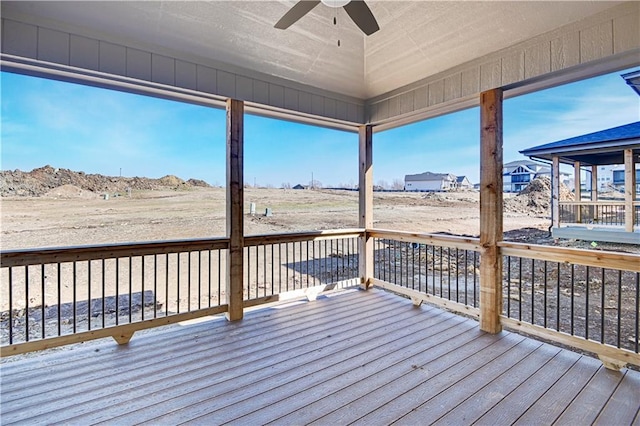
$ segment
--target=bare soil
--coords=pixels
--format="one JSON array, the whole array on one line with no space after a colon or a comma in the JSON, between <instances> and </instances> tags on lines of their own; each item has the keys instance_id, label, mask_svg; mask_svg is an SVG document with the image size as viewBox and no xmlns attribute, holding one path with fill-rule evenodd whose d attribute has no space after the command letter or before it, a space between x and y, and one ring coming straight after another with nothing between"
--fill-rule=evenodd
<instances>
[{"instance_id":1,"label":"bare soil","mask_svg":"<svg viewBox=\"0 0 640 426\"><path fill-rule=\"evenodd\" d=\"M131 195L112 196L106 200L98 194L70 186L49 190L43 197L3 197L1 207L2 228L1 239L2 250L42 247L48 247L224 236L226 227L225 216L225 189L194 187L183 189L168 189L132 191ZM324 190L306 190L245 188L245 235L358 227L358 193L354 191ZM444 232L463 235L479 235L478 192L437 193L376 192L374 196L374 226L378 228L422 232ZM505 212L504 225L505 231L527 228L543 231L549 227L548 214L518 212ZM251 202L256 205L255 216L248 215ZM268 207L272 213L271 217L264 216Z\"/></svg>"},{"instance_id":2,"label":"bare soil","mask_svg":"<svg viewBox=\"0 0 640 426\"><path fill-rule=\"evenodd\" d=\"M4 196L1 200L1 250L196 238L225 236L225 189L194 185L159 186L154 188L112 193L110 197L69 184L43 191L42 196ZM245 188L245 235L265 234L358 227L358 192L342 190L308 190ZM437 232L458 235L475 236L479 235L479 194L475 192L442 193L376 192L374 196L374 228L428 233ZM617 250L639 253L640 247L624 245L600 244L594 246L588 242L554 240L548 235L550 221L545 188L516 196L505 193L504 231L506 240L521 242L584 248L594 250ZM506 297L514 303L540 290L524 284L524 297L520 290L506 289ZM136 316L155 307L142 301L126 314ZM562 316L570 316L566 309L566 285L562 284ZM583 297L574 300L576 312L584 312ZM586 282L579 279L574 290L584 294ZM597 283L590 282L590 291L601 294ZM112 310L106 323L112 323L118 314ZM584 321L577 321L575 333L580 334ZM607 292L607 299L619 297L616 289L615 294ZM249 213L251 203L255 204L255 215ZM624 282L624 294L633 289ZM100 322L102 318L87 318L83 320ZM524 264L525 275L530 273L528 264ZM536 312L542 312L544 306L535 306ZM272 211L270 216L265 215L266 209ZM530 315L523 309L522 315ZM79 301L84 295L78 294Z\"/></svg>"}]
</instances>

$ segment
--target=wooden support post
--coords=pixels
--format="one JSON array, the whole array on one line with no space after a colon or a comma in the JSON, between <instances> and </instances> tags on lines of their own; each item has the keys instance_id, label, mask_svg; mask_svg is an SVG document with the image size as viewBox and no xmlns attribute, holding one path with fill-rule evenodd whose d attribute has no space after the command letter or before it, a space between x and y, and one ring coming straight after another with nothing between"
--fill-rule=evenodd
<instances>
[{"instance_id":1,"label":"wooden support post","mask_svg":"<svg viewBox=\"0 0 640 426\"><path fill-rule=\"evenodd\" d=\"M482 250L480 261L480 329L490 333L499 333L502 329L500 318L502 307L502 258L497 243L502 240L503 234L503 118L502 109L503 93L502 89L494 89L481 93L480 105L481 120L480 191L480 243Z\"/></svg>"},{"instance_id":2,"label":"wooden support post","mask_svg":"<svg viewBox=\"0 0 640 426\"><path fill-rule=\"evenodd\" d=\"M580 161L576 161L574 164L574 197L575 201L580 202L582 201L581 188L581 176ZM575 219L577 224L582 222L581 217L582 216L581 212L582 206L577 204L576 209L576 214Z\"/></svg>"},{"instance_id":3,"label":"wooden support post","mask_svg":"<svg viewBox=\"0 0 640 426\"><path fill-rule=\"evenodd\" d=\"M359 128L359 227L368 230L373 227L373 166L372 143L372 125L364 125ZM359 271L361 286L365 290L370 286L373 275L374 250L373 245L373 240L365 231L365 235L360 238L359 243Z\"/></svg>"},{"instance_id":4,"label":"wooden support post","mask_svg":"<svg viewBox=\"0 0 640 426\"><path fill-rule=\"evenodd\" d=\"M597 167L596 165L592 165L591 170L591 201L596 202L598 198L598 176Z\"/></svg>"},{"instance_id":5,"label":"wooden support post","mask_svg":"<svg viewBox=\"0 0 640 426\"><path fill-rule=\"evenodd\" d=\"M226 288L226 293L228 308L226 315L227 319L231 321L243 319L243 256L244 242L243 215L244 211L243 206L244 197L243 192L243 124L244 106L243 102L233 99L228 99L226 107L227 116L226 165L226 222L227 238L229 238L229 249L227 261Z\"/></svg>"},{"instance_id":6,"label":"wooden support post","mask_svg":"<svg viewBox=\"0 0 640 426\"><path fill-rule=\"evenodd\" d=\"M625 232L634 232L634 202L636 189L635 166L633 158L633 149L624 149L625 182Z\"/></svg>"},{"instance_id":7,"label":"wooden support post","mask_svg":"<svg viewBox=\"0 0 640 426\"><path fill-rule=\"evenodd\" d=\"M560 228L560 180L559 157L555 156L552 159L552 224L552 228Z\"/></svg>"}]
</instances>

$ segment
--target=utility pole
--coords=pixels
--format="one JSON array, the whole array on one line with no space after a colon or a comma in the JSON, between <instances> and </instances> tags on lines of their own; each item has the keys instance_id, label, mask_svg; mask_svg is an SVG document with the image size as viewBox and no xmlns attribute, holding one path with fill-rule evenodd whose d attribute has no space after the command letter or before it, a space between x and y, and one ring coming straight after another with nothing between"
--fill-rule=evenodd
<instances>
[{"instance_id":1,"label":"utility pole","mask_svg":"<svg viewBox=\"0 0 640 426\"><path fill-rule=\"evenodd\" d=\"M312 171L311 174L311 183L310 185L311 189L314 189L314 175Z\"/></svg>"}]
</instances>

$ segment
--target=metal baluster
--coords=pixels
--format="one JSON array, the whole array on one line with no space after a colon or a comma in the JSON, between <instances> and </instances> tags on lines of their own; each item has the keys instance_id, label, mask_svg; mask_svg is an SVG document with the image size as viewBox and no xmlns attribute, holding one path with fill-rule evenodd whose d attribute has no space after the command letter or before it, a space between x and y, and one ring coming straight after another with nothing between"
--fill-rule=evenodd
<instances>
[{"instance_id":1,"label":"metal baluster","mask_svg":"<svg viewBox=\"0 0 640 426\"><path fill-rule=\"evenodd\" d=\"M41 266L41 328L42 328L41 332L41 336L44 340L46 334L45 333L45 295L46 291L45 284L45 266L43 263Z\"/></svg>"},{"instance_id":2,"label":"metal baluster","mask_svg":"<svg viewBox=\"0 0 640 426\"><path fill-rule=\"evenodd\" d=\"M8 296L9 304L9 344L13 344L13 322L14 318L13 297L13 267L8 267L8 287L9 292ZM60 329L60 319L59 321L60 313L60 295L58 291L58 329ZM60 335L60 330L57 334Z\"/></svg>"},{"instance_id":3,"label":"metal baluster","mask_svg":"<svg viewBox=\"0 0 640 426\"><path fill-rule=\"evenodd\" d=\"M29 266L25 265L25 341L28 342L29 340L29 276L28 267Z\"/></svg>"}]
</instances>

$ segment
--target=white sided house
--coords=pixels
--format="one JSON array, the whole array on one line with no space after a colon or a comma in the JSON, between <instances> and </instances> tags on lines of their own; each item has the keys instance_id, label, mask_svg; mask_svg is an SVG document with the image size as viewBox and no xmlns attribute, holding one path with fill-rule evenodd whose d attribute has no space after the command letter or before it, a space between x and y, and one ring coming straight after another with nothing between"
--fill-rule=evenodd
<instances>
[{"instance_id":1,"label":"white sided house","mask_svg":"<svg viewBox=\"0 0 640 426\"><path fill-rule=\"evenodd\" d=\"M449 173L440 173L424 172L424 173L412 175L405 175L405 191L447 191L457 189L457 177Z\"/></svg>"},{"instance_id":2,"label":"white sided house","mask_svg":"<svg viewBox=\"0 0 640 426\"><path fill-rule=\"evenodd\" d=\"M538 177L546 176L551 178L551 170L550 166L537 162L529 160L518 160L504 164L503 169L503 192L520 192L533 180ZM561 180L564 181L570 175L561 172Z\"/></svg>"},{"instance_id":3,"label":"white sided house","mask_svg":"<svg viewBox=\"0 0 640 426\"><path fill-rule=\"evenodd\" d=\"M468 176L458 176L456 179L456 186L458 190L472 190L474 187L473 183L466 177Z\"/></svg>"}]
</instances>

